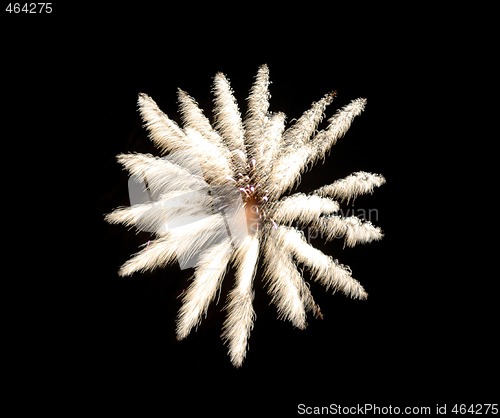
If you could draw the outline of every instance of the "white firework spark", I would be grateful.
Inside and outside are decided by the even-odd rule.
[[[289,194],[307,168],[324,158],[330,149],[347,131],[353,121],[365,108],[366,100],[361,98],[352,101],[328,119],[326,128],[317,131],[327,108],[336,95],[330,92],[316,102],[292,124],[287,127],[284,113],[269,111],[269,71],[267,65],[260,65],[248,97],[246,114],[242,116],[228,79],[221,72],[215,75],[213,85],[214,103],[213,122],[209,120],[192,97],[179,88],[178,97],[182,127],[162,112],[152,98],[145,94],[139,94],[138,106],[146,129],[163,157],[146,154],[120,154],[117,159],[133,176],[147,180],[148,193],[154,197],[147,201],[116,209],[104,217],[109,223],[119,223],[154,233],[154,239],[121,266],[119,274],[123,276],[160,267],[183,259],[195,271],[183,297],[177,320],[177,336],[180,341],[197,327],[221,288],[222,279],[232,265],[235,270],[233,289],[228,293],[225,308],[227,313],[222,332],[232,364],[237,367],[243,365],[255,316],[253,305],[253,281],[260,261],[267,291],[280,316],[301,329],[306,328],[307,311],[320,318],[321,312],[299,267],[304,266],[311,279],[334,291],[340,291],[350,297],[362,299],[368,297],[361,284],[351,276],[351,269],[307,243],[303,230],[309,228],[329,240],[343,236],[348,247],[381,239],[383,235],[379,227],[353,216],[344,217],[339,214],[339,202],[369,193],[386,181],[380,174],[357,172],[307,194],[301,193]]]

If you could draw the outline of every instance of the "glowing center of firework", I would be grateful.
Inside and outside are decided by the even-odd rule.
[[[267,197],[261,197],[257,187],[252,185],[248,185],[240,188],[241,193],[243,198],[247,222],[247,227],[250,234],[256,233],[260,228],[263,221],[265,217],[265,213],[262,208],[261,205],[262,202],[267,200]]]

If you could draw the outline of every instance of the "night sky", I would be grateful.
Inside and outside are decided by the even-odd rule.
[[[2,85],[8,130],[4,142],[5,162],[22,161],[7,170],[5,199],[12,202],[7,224],[12,233],[11,249],[18,259],[5,287],[8,341],[12,342],[13,388],[28,403],[45,410],[80,411],[106,413],[137,408],[137,413],[156,410],[158,416],[213,413],[219,416],[259,415],[296,416],[298,404],[317,406],[375,403],[381,406],[427,406],[498,402],[498,355],[498,342],[492,340],[498,317],[498,305],[489,287],[498,275],[485,269],[486,249],[478,251],[470,226],[462,224],[463,195],[456,182],[467,188],[467,178],[454,170],[456,162],[471,171],[472,157],[462,164],[451,129],[454,116],[435,104],[456,99],[449,94],[447,65],[452,56],[416,34],[417,23],[348,12],[346,20],[312,7],[271,13],[231,11],[228,20],[198,12],[193,20],[187,12],[157,14],[144,6],[138,14],[86,13],[78,21],[74,10],[66,9],[34,25],[19,20],[2,29],[5,74]],[[312,293],[323,312],[323,321],[308,315],[308,329],[296,330],[291,323],[279,320],[259,277],[255,277],[255,323],[244,365],[238,370],[232,366],[220,336],[224,315],[224,296],[231,287],[231,276],[226,277],[218,304],[212,304],[200,327],[182,342],[175,339],[175,318],[192,272],[176,265],[127,278],[117,277],[117,269],[150,237],[104,221],[104,215],[119,205],[128,205],[127,174],[114,159],[119,152],[157,152],[149,141],[137,111],[137,94],[148,93],[166,114],[178,122],[177,87],[189,92],[209,116],[212,106],[212,78],[219,70],[228,77],[242,111],[257,68],[266,63],[270,71],[271,111],[283,111],[291,122],[326,93],[335,89],[337,96],[327,110],[326,117],[359,96],[367,99],[367,107],[325,159],[304,175],[296,191],[306,192],[360,170],[383,174],[387,181],[371,195],[360,196],[343,210],[371,212],[372,222],[386,233],[381,241],[345,249],[340,242],[314,242],[317,247],[348,265],[369,294],[367,301],[352,300],[311,282]],[[426,27],[431,31],[438,26],[431,18]]]

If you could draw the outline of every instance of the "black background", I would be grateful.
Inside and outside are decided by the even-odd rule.
[[[18,406],[65,412],[109,413],[133,410],[142,415],[187,416],[198,414],[296,416],[298,403],[313,406],[375,404],[382,406],[426,406],[498,402],[498,343],[495,339],[498,311],[494,293],[498,274],[486,267],[494,248],[476,236],[492,222],[480,218],[488,207],[469,199],[484,196],[472,174],[488,144],[470,136],[465,123],[475,102],[463,96],[478,77],[458,70],[471,56],[466,54],[468,34],[457,16],[430,10],[387,10],[380,6],[342,10],[333,4],[330,9],[312,3],[298,7],[253,4],[225,10],[192,5],[175,10],[156,6],[64,6],[56,2],[53,16],[14,16],[2,13],[4,133],[7,266],[12,266],[5,285],[5,333],[9,348],[10,386],[19,397]],[[212,108],[211,79],[219,70],[228,76],[242,111],[259,64],[270,66],[271,111],[283,111],[291,121],[331,89],[338,92],[326,115],[356,98],[366,97],[367,107],[325,160],[306,174],[297,190],[308,191],[359,170],[383,174],[388,182],[370,195],[357,198],[354,208],[377,209],[375,223],[385,231],[382,241],[347,249],[335,242],[317,246],[350,266],[369,294],[367,301],[355,301],[312,284],[311,289],[325,316],[322,321],[310,317],[308,329],[301,331],[279,319],[257,277],[255,300],[257,318],[244,365],[235,370],[220,337],[224,299],[212,306],[198,330],[181,342],[175,340],[175,317],[191,273],[176,266],[120,279],[116,271],[148,238],[119,226],[106,225],[103,216],[117,206],[128,204],[127,175],[114,159],[121,152],[155,152],[140,121],[136,106],[138,92],[148,93],[170,117],[178,121],[176,91],[178,86],[193,96],[207,113]],[[487,176],[490,165],[480,162],[480,171]]]

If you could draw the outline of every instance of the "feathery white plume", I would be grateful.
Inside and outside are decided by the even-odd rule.
[[[317,195],[325,197],[339,198],[341,200],[347,200],[354,199],[359,195],[372,193],[375,187],[378,187],[385,183],[385,178],[378,174],[369,173],[362,171],[352,173],[352,174],[342,179],[340,179],[329,185],[324,186],[315,191]]]
[[[235,277],[235,284],[228,296],[227,310],[228,314],[223,327],[223,338],[227,341],[229,348],[229,355],[232,361],[235,366],[241,366],[245,357],[247,349],[247,343],[253,324],[255,315],[253,307],[253,279],[256,271],[259,254],[259,241],[258,234],[246,236],[234,255],[235,265],[237,269]]]
[[[359,218],[354,216],[344,217],[336,215],[330,215],[332,216],[322,217],[312,222],[312,229],[318,231],[328,240],[344,237],[345,243],[347,246],[352,247],[360,243],[367,243],[372,241],[381,239],[383,234],[380,228],[376,227],[369,221],[363,221]]]
[[[180,309],[177,324],[177,336],[179,340],[187,337],[193,327],[197,326],[201,320],[202,315],[206,314],[209,305],[213,300],[220,287],[231,257],[231,243],[229,239],[226,239],[205,251],[202,255],[191,284],[187,290],[183,298],[183,303]]]
[[[274,204],[274,206],[270,209],[269,214],[275,222],[287,224],[294,222],[299,222],[307,224],[317,219],[322,215],[333,213],[339,211],[339,204],[333,200],[314,195],[306,195],[302,193],[298,193],[284,197]]]

